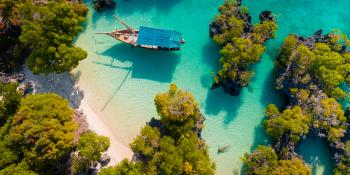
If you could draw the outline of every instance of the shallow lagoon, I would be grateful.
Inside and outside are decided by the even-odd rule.
[[[89,15],[85,30],[77,39],[76,44],[89,52],[88,59],[84,60],[75,71],[76,78],[90,105],[97,111],[103,113],[103,119],[111,128],[119,140],[126,145],[132,140],[144,123],[157,114],[152,101],[155,93],[167,90],[170,83],[174,82],[180,87],[192,92],[200,104],[203,112],[207,116],[206,127],[203,134],[210,148],[210,154],[217,164],[217,174],[239,174],[242,166],[240,159],[244,153],[252,150],[259,144],[268,144],[269,140],[261,126],[264,108],[270,103],[282,103],[281,97],[274,91],[272,75],[273,67],[273,60],[284,37],[290,33],[296,33],[300,35],[309,35],[322,28],[326,31],[334,29],[340,29],[350,35],[350,24],[348,20],[350,15],[347,11],[350,6],[350,1],[346,0],[267,0],[261,1],[243,0],[253,17],[254,22],[258,21],[258,14],[265,9],[271,10],[278,18],[279,29],[277,33],[277,38],[269,41],[267,45],[267,50],[260,63],[255,65],[256,75],[248,87],[243,90],[240,96],[232,97],[223,93],[222,89],[210,90],[212,80],[211,73],[219,68],[218,62],[219,56],[217,47],[210,39],[208,35],[208,25],[217,12],[217,7],[224,1],[212,0],[149,0],[145,1],[137,0],[117,0],[118,6],[116,10],[109,10],[97,13],[92,10]],[[122,28],[113,18],[114,13],[136,28],[142,25],[181,31],[187,42],[179,52],[161,52],[132,48],[116,41],[112,38],[94,33],[112,31],[116,27]],[[308,139],[301,144],[299,151],[304,156],[306,161],[314,166],[314,174],[331,174],[332,169],[330,156],[326,146],[319,140]],[[231,147],[225,154],[217,154],[217,147],[230,143]],[[91,1],[85,1],[91,5]]]

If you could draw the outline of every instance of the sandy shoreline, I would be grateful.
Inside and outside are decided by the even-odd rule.
[[[111,131],[107,126],[101,119],[102,118],[98,117],[102,115],[95,112],[89,105],[86,99],[82,99],[79,109],[82,109],[85,115],[90,129],[96,132],[97,134],[106,136],[110,138],[111,145],[110,146],[106,153],[111,157],[111,162],[107,165],[115,165],[119,162],[125,158],[131,159],[132,155],[131,149],[122,144],[116,139]]]
[[[72,75],[68,73],[58,74],[50,74],[46,76],[42,75],[33,75],[32,72],[27,69],[24,69],[25,81],[29,81],[34,82],[35,93],[55,93],[67,99],[70,103],[72,107],[83,111],[84,114],[88,123],[89,128],[97,133],[97,134],[106,136],[110,138],[110,146],[106,153],[112,158],[108,166],[116,165],[117,163],[125,158],[131,159],[132,155],[130,148],[126,145],[124,145],[116,139],[109,127],[102,121],[103,114],[93,109],[88,102],[84,95],[83,91],[76,85],[72,78]]]

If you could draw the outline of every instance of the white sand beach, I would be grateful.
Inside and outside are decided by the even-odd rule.
[[[100,118],[101,114],[96,113],[89,105],[87,101],[84,98],[81,102],[80,109],[82,109],[84,113],[87,117],[86,118],[89,125],[89,128],[94,131],[100,135],[108,136],[110,139],[111,144],[109,150],[106,152],[111,158],[109,165],[114,165],[116,164],[125,158],[131,159],[132,155],[130,148],[122,144],[116,139],[111,131],[107,126]]]

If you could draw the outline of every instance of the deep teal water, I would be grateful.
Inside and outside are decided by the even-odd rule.
[[[256,75],[248,87],[243,90],[240,96],[232,97],[223,93],[222,89],[209,90],[212,82],[211,73],[219,68],[218,61],[218,48],[210,39],[208,35],[208,25],[217,12],[217,7],[224,1],[220,0],[149,0],[145,1],[137,0],[117,0],[118,6],[116,10],[109,10],[97,13],[92,10],[88,18],[85,31],[77,38],[76,44],[89,52],[88,59],[84,60],[75,71],[79,84],[84,91],[85,96],[94,109],[104,114],[104,120],[112,129],[118,139],[126,145],[130,142],[137,133],[140,127],[156,113],[153,103],[153,98],[156,93],[167,90],[170,83],[174,82],[180,87],[192,92],[201,105],[201,109],[207,118],[203,134],[210,148],[210,154],[217,164],[217,174],[240,174],[242,164],[240,159],[246,152],[250,152],[259,144],[269,144],[270,142],[261,125],[264,115],[264,108],[270,103],[282,104],[281,96],[274,91],[273,84],[273,75],[274,59],[284,38],[290,33],[295,33],[301,35],[309,35],[320,29],[327,31],[339,29],[350,35],[349,11],[350,1],[346,0],[266,0],[260,1],[244,0],[244,4],[248,6],[255,22],[258,22],[258,14],[265,9],[271,10],[278,18],[279,28],[276,39],[270,40],[267,44],[267,50],[263,57],[261,62],[255,65]],[[93,34],[97,32],[111,31],[116,27],[120,27],[113,18],[114,13],[136,28],[142,25],[181,31],[187,42],[178,53],[161,52],[138,49],[133,49],[106,36]],[[314,168],[314,174],[331,174],[332,168],[330,155],[325,144],[318,140],[308,139],[303,142],[298,150]],[[230,143],[231,147],[225,154],[217,154],[217,147]],[[91,4],[90,0],[85,1]]]

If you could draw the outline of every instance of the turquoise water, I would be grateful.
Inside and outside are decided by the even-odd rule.
[[[265,9],[272,10],[278,18],[279,29],[277,33],[277,38],[267,43],[267,50],[260,63],[255,65],[256,75],[248,87],[243,90],[240,96],[232,97],[223,93],[222,89],[209,90],[212,82],[211,73],[219,68],[218,61],[218,48],[208,37],[208,25],[217,12],[217,7],[224,1],[220,0],[149,0],[145,1],[137,0],[117,0],[118,6],[116,10],[100,12],[90,11],[85,31],[77,38],[76,44],[88,51],[89,57],[82,62],[74,72],[78,83],[89,103],[95,110],[103,114],[103,119],[111,128],[117,139],[126,145],[130,143],[139,130],[151,117],[156,116],[156,112],[153,104],[153,97],[158,92],[166,91],[170,83],[174,82],[180,87],[192,92],[201,105],[201,110],[207,116],[206,125],[203,134],[210,148],[210,154],[217,164],[217,174],[240,174],[242,165],[241,158],[245,152],[250,152],[259,144],[270,144],[269,140],[261,126],[264,108],[270,103],[282,104],[282,99],[273,89],[272,71],[273,67],[273,60],[284,37],[289,33],[296,33],[302,35],[309,35],[321,28],[327,31],[337,28],[349,33],[350,26],[348,8],[350,4],[349,0],[288,0],[269,0],[259,1],[247,0],[242,3],[248,6],[255,22],[258,20],[258,14]],[[137,27],[141,25],[177,30],[181,31],[187,42],[179,52],[161,52],[132,48],[116,41],[112,38],[94,33],[112,31],[116,27],[121,28],[111,16],[116,14],[132,26]],[[330,155],[322,142],[308,139],[301,144],[299,151],[314,168],[314,174],[330,174],[332,169]],[[230,143],[231,147],[225,154],[217,154],[217,147]]]

